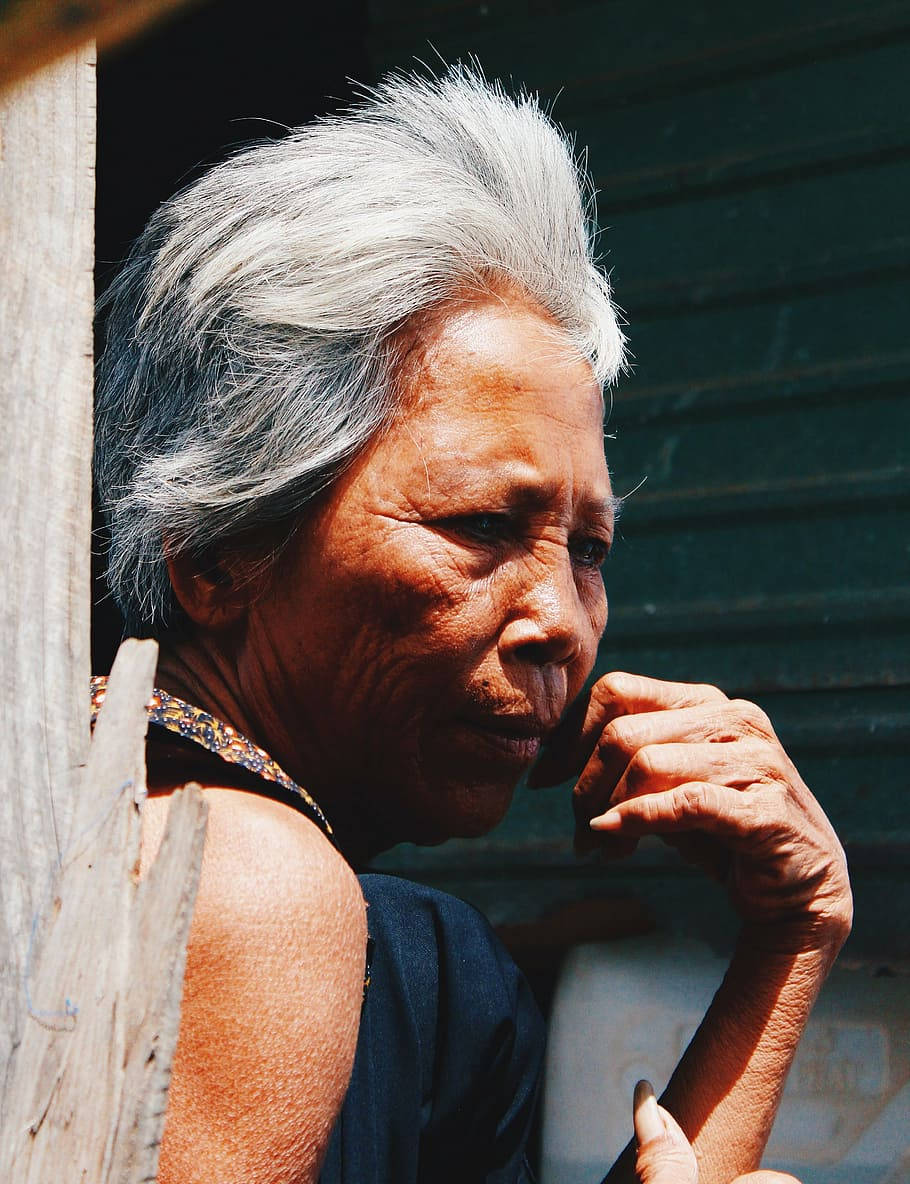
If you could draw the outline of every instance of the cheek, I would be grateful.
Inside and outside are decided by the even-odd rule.
[[[472,578],[443,539],[422,527],[411,524],[394,524],[374,544],[356,554],[351,544],[324,569],[333,573],[323,584],[323,620],[332,633],[332,648],[347,668],[356,670],[359,681],[401,683],[403,672],[447,658],[454,663],[468,665],[475,650],[489,633],[493,610],[489,582]]]
[[[469,593],[469,586],[455,567],[433,547],[422,545],[420,539],[397,538],[388,548],[380,565],[357,576],[354,584],[364,608],[364,623],[390,641],[411,642],[431,649],[438,645],[443,648],[445,637],[465,606]]]
[[[589,582],[580,591],[581,599],[590,624],[589,632],[584,649],[585,678],[590,674],[596,660],[599,643],[606,627],[608,615],[608,602],[602,578],[598,575],[592,575]]]
[[[596,648],[606,628],[608,617],[608,600],[602,577],[598,577],[591,598],[590,616],[592,624],[592,630],[595,639],[594,644]]]

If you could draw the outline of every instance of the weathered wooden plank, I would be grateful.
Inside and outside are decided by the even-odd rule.
[[[172,1063],[177,1039],[189,927],[198,884],[204,841],[206,810],[198,786],[190,785],[172,795],[166,827],[156,859],[146,879],[139,885],[130,921],[128,982],[123,987],[127,1002],[124,1044],[122,1106],[112,1138],[111,1180],[142,1184],[155,1178]]]
[[[0,90],[92,39],[105,46],[126,38],[189,0],[92,0],[82,3],[73,3],[68,0],[21,0],[12,4],[0,4]]]
[[[610,233],[605,237],[619,298],[632,316],[695,306],[721,305],[733,299],[753,301],[773,294],[822,289],[876,275],[906,274],[910,268],[910,244],[904,196],[910,183],[910,163],[900,162],[840,174],[835,187],[827,177],[761,186],[742,193],[687,200],[669,206],[626,213],[610,220]]]
[[[12,1044],[19,1039],[21,1014],[11,1009],[19,991],[30,923],[54,865],[67,840],[77,776],[88,751],[89,601],[93,262],[94,52],[84,51],[9,91],[0,102],[0,330],[0,496],[4,525],[0,571],[0,692],[3,704],[0,731],[0,864],[2,879],[0,986],[0,1068],[6,1066]]]
[[[70,58],[9,92],[0,106],[0,404],[4,424],[0,500],[5,512],[0,595],[0,766],[5,771],[0,801],[0,1180],[31,1184],[63,1179],[134,1184],[154,1178],[177,1028],[185,946],[201,861],[205,809],[197,790],[177,796],[158,860],[145,884],[137,884],[147,702],[157,654],[153,643],[126,643],[90,749],[88,742],[92,257],[92,190],[94,155],[94,51]]]
[[[686,375],[679,354],[675,355],[681,372],[669,381],[650,383],[639,381],[639,374],[623,381],[613,400],[610,427],[620,424],[625,431],[674,423],[710,416],[737,418],[749,413],[778,413],[804,402],[827,407],[839,400],[879,399],[886,404],[901,397],[910,384],[910,350],[870,352],[852,356],[838,356],[832,346],[828,360],[781,366],[774,355],[785,350],[808,355],[806,339],[787,342],[792,306],[783,307],[776,342],[773,336],[763,343],[748,340],[750,325],[741,315],[741,330],[735,343],[742,354],[765,345],[767,360],[763,369],[748,370],[748,357],[740,358],[737,370],[704,375],[704,367],[691,378]],[[667,358],[655,357],[653,366],[644,358],[640,369],[659,373],[656,362],[667,364]],[[689,343],[692,360],[697,362],[698,344],[705,353],[703,342]],[[714,341],[711,322],[702,326],[705,338]]]
[[[74,812],[72,831],[51,884],[50,898],[36,917],[18,999],[24,1026],[7,1081],[0,1177],[22,1184],[42,1184],[58,1178],[128,1184],[154,1179],[171,1062],[176,1044],[184,953],[201,862],[206,807],[197,788],[188,788],[177,795],[169,819],[168,831],[152,873],[144,884],[138,884],[141,802],[145,799],[145,705],[151,692],[157,653],[156,643],[128,641],[120,649],[96,728]]]
[[[547,99],[560,95],[557,111],[564,117],[593,102],[651,100],[658,94],[709,85],[740,73],[776,67],[783,63],[814,60],[851,46],[876,44],[903,36],[910,27],[910,5],[904,0],[880,0],[860,5],[853,0],[803,0],[798,6],[783,0],[734,5],[712,0],[684,5],[643,5],[633,0],[563,4],[550,0],[489,0],[485,3],[422,3],[418,0],[371,0],[373,56],[380,70],[408,65],[415,55],[430,63],[476,54],[489,74],[539,88]]]
[[[883,629],[893,625],[904,626],[910,618],[910,585],[897,585],[890,588],[877,588],[873,592],[839,588],[813,594],[786,592],[721,600],[710,597],[685,602],[653,600],[642,603],[624,604],[611,612],[605,647],[609,655],[620,643],[625,649],[639,644],[654,646],[665,639],[672,645],[693,643],[698,639],[792,639],[794,635],[861,628]]]
[[[906,80],[910,73],[910,43],[901,41],[860,52],[756,75],[751,73],[717,86],[633,104],[593,103],[568,124],[588,150],[599,190],[598,206],[603,215],[631,206],[678,199],[681,195],[747,187],[759,181],[855,167],[890,152],[905,151],[910,143]],[[848,105],[840,100],[845,93],[851,95]],[[836,106],[839,118],[830,117]]]
[[[822,472],[809,475],[795,474],[769,479],[750,474],[731,484],[717,483],[694,487],[672,487],[648,493],[645,486],[629,498],[623,524],[629,523],[629,534],[652,530],[664,530],[677,524],[689,528],[702,523],[735,523],[742,525],[753,520],[773,516],[802,514],[807,517],[818,511],[831,513],[861,509],[868,512],[876,507],[910,506],[910,467],[902,464],[893,467],[863,471]]]
[[[764,405],[748,407],[731,399],[731,406],[725,408],[720,400],[694,400],[685,412],[650,417],[640,426],[619,411],[614,417],[609,452],[620,487],[633,487],[646,478],[637,510],[645,513],[661,504],[652,500],[659,494],[694,489],[709,502],[733,489],[738,497],[747,485],[760,491],[772,484],[771,509],[785,493],[781,483],[789,481],[792,493],[801,501],[809,489],[813,498],[837,498],[841,474],[848,479],[853,494],[867,491],[874,500],[902,493],[900,469],[907,465],[910,434],[910,402],[906,397],[910,378],[885,391],[823,390],[811,405],[792,406],[785,397],[769,398]],[[905,470],[905,496],[910,496],[910,465]],[[774,379],[765,375],[763,390],[774,390]],[[855,473],[875,474],[863,481],[861,491]],[[856,414],[860,402],[864,413]]]

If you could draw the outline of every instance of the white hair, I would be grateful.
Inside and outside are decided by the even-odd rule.
[[[351,111],[297,129],[280,141],[257,144],[224,161],[155,212],[104,302],[109,307],[96,401],[96,470],[99,493],[111,530],[107,580],[132,632],[155,634],[174,623],[176,608],[163,551],[203,554],[272,524],[291,523],[395,414],[403,397],[395,381],[393,337],[408,319],[466,291],[491,291],[504,282],[525,292],[546,311],[590,363],[599,382],[611,382],[622,363],[623,341],[607,278],[596,265],[592,190],[568,140],[528,94],[512,97],[471,69],[456,65],[439,78],[393,74]]]

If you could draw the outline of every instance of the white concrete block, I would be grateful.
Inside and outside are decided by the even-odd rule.
[[[569,955],[561,973],[551,1019],[543,1114],[542,1184],[597,1184],[631,1135],[631,1094],[636,1080],[646,1076],[660,1093],[704,1014],[727,965],[700,942],[650,937],[606,944],[580,946]],[[764,1163],[791,1172],[805,1184],[910,1184],[910,980],[905,976],[877,977],[868,969],[835,969],[820,998],[794,1064]]]

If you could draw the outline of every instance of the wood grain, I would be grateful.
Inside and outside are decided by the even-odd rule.
[[[71,57],[9,92],[0,106],[0,399],[3,423],[0,486],[5,528],[0,543],[0,700],[4,705],[0,737],[0,1049],[0,1180],[29,1184],[66,1180],[136,1184],[154,1179],[178,1024],[186,943],[201,863],[206,808],[197,788],[176,794],[158,858],[145,882],[138,883],[140,805],[145,796],[144,739],[157,650],[154,642],[124,642],[93,739],[89,746],[89,594],[92,353],[91,345],[94,130],[94,52]]]
[[[8,1081],[0,1178],[35,1184],[61,1178],[134,1184],[155,1178],[169,1076],[177,1035],[185,948],[201,863],[206,808],[197,786],[176,794],[161,848],[149,878],[139,884],[140,807],[145,795],[145,704],[151,692],[157,654],[155,642],[127,641],[121,646],[95,733],[74,813],[72,835],[32,936],[20,996],[25,1022]]]
[[[15,88],[0,101],[0,409],[0,505],[3,509],[0,615],[0,692],[3,704],[0,751],[3,786],[0,795],[0,946],[8,955],[0,960],[0,1069],[7,1064],[12,1045],[20,1038],[21,1015],[15,1009],[30,923],[55,863],[67,842],[77,775],[87,758],[89,739],[89,599],[93,264],[94,54],[85,51]]]

